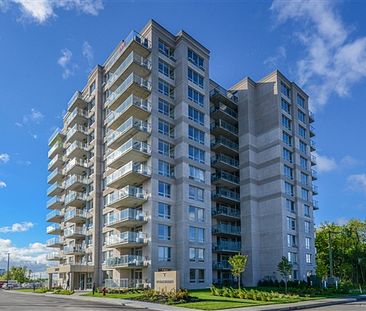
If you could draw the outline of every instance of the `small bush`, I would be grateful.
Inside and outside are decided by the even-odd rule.
[[[74,291],[69,290],[65,289],[58,289],[53,292],[54,294],[63,295],[70,295],[74,294]]]
[[[49,291],[49,289],[45,287],[41,288],[39,288],[34,290],[35,293],[45,293]]]
[[[173,290],[168,292],[162,292],[156,291],[152,289],[150,289],[142,291],[142,295],[135,298],[134,299],[143,301],[152,302],[156,302],[168,304],[173,304],[191,302],[196,301],[196,299],[190,296],[187,290],[183,289],[177,290],[178,291]]]

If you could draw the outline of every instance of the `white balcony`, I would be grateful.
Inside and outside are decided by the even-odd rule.
[[[65,213],[64,220],[65,222],[78,223],[83,223],[86,221],[87,215],[85,211],[78,209],[74,208],[74,209],[69,210]]]
[[[73,239],[84,238],[86,234],[86,232],[85,228],[81,227],[67,227],[69,228],[65,228],[64,233],[64,237],[66,238]]]
[[[110,207],[119,208],[135,207],[140,205],[145,202],[148,198],[147,194],[142,187],[128,186],[111,193],[106,197],[106,205]]]
[[[73,95],[69,102],[68,102],[67,106],[70,111],[76,108],[77,107],[81,108],[85,108],[87,105],[86,101],[83,99],[82,94],[80,91],[76,91]]]
[[[72,143],[76,140],[78,141],[82,141],[86,140],[87,134],[87,128],[81,125],[77,124],[76,124],[70,129],[69,129],[66,135],[66,142]]]
[[[61,256],[60,252],[50,252],[52,253],[48,253],[46,256],[46,260],[51,261],[58,261],[60,260],[62,256]]]
[[[49,162],[48,166],[48,170],[51,171],[52,171],[57,168],[61,168],[64,162],[63,159],[62,155],[58,154]]]
[[[64,168],[64,174],[67,175],[72,174],[76,174],[81,175],[87,171],[87,161],[74,158],[67,163]]]
[[[131,161],[142,162],[146,161],[151,155],[151,150],[150,145],[144,142],[133,139],[131,139],[125,143],[120,147],[116,150],[107,156],[106,162],[107,166],[111,167],[116,169],[127,163]]]
[[[47,234],[59,235],[63,232],[62,231],[60,224],[52,224],[54,225],[47,226],[46,230]]]
[[[132,268],[143,267],[147,265],[147,261],[144,256],[132,255],[121,255],[123,256],[109,258],[105,261],[104,266],[107,268],[112,268],[116,269],[121,268]]]
[[[148,243],[147,242],[146,234],[142,232],[138,232],[127,231],[123,232],[122,232],[118,235],[110,236],[106,241],[106,245],[107,247],[120,248],[125,248],[138,247]]]
[[[53,184],[48,188],[47,193],[48,196],[56,196],[61,195],[64,190],[64,186],[63,183],[59,182],[57,182]]]
[[[109,187],[118,189],[125,186],[129,184],[142,184],[146,180],[151,177],[151,171],[150,167],[143,163],[131,161],[114,172],[106,177],[106,185]]]
[[[86,194],[73,191],[69,191],[67,195],[65,197],[65,205],[67,206],[71,206],[80,207],[84,206],[87,200],[87,196]]]
[[[88,178],[78,175],[70,175],[65,181],[65,188],[66,190],[81,191],[84,189],[85,189],[88,184]]]
[[[62,154],[63,145],[62,140],[58,140],[53,144],[51,148],[48,152],[48,158],[52,159],[56,154]]]
[[[46,242],[46,246],[49,247],[61,247],[63,244],[63,239],[58,237],[53,237],[55,238],[48,239]]]
[[[55,197],[54,197],[48,200],[47,204],[47,208],[50,209],[58,209],[62,206],[64,202],[62,198],[58,196],[57,196]]]
[[[62,253],[65,255],[81,255],[85,253],[85,249],[84,245],[80,244],[75,244],[77,245],[68,245],[64,246]]]
[[[84,143],[78,141],[74,141],[71,145],[70,144],[66,150],[66,156],[70,158],[76,158],[74,157],[81,158],[86,158],[87,154],[87,148],[88,146]]]
[[[85,110],[79,108],[75,108],[74,110],[69,113],[66,114],[64,122],[67,127],[72,127],[76,124],[83,125],[86,123],[88,116],[88,112]]]
[[[139,226],[147,222],[147,218],[146,217],[140,209],[128,208],[113,214],[109,214],[106,225],[113,228],[126,227],[126,228]]]
[[[47,214],[46,219],[47,222],[50,222],[61,223],[63,219],[63,215],[59,210],[55,210]]]

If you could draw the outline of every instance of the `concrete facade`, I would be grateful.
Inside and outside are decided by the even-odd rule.
[[[94,282],[97,286],[120,287],[153,286],[155,271],[177,271],[181,288],[207,288],[213,283],[231,282],[227,259],[238,251],[249,255],[249,263],[245,277],[245,284],[255,284],[265,277],[273,277],[279,259],[290,252],[297,254],[295,278],[300,279],[309,271],[314,271],[314,252],[312,203],[308,203],[312,214],[305,218],[300,193],[305,186],[311,193],[308,199],[312,199],[311,177],[308,185],[301,185],[299,161],[296,100],[297,92],[304,98],[305,127],[310,136],[310,121],[306,94],[277,72],[256,83],[247,78],[228,91],[209,79],[209,50],[182,30],[175,36],[151,19],[140,33],[134,32],[120,42],[104,64],[96,67],[90,75],[84,90],[76,93],[69,102],[62,129],[54,133],[50,139],[48,193],[51,198],[46,207],[52,210],[46,220],[54,224],[47,228],[48,233],[54,235],[46,244],[55,250],[48,255],[48,259],[58,262],[57,266],[49,268],[49,275],[57,273],[61,284],[73,288],[91,288]],[[285,195],[282,149],[284,145],[281,107],[280,80],[289,87],[292,98],[286,98],[293,109],[286,115],[292,123],[291,135],[294,145],[288,147],[293,153],[293,176],[289,181],[295,188],[292,196]],[[309,221],[310,250],[305,247],[304,221]],[[285,207],[286,197],[297,205],[294,211],[288,212]],[[293,234],[299,243],[288,248],[288,234]],[[307,145],[306,159],[311,163],[309,137],[303,139]],[[288,216],[296,222],[295,230],[288,232]],[[311,254],[312,265],[305,262],[306,254]]]

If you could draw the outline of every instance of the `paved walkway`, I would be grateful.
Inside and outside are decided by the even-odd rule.
[[[160,311],[196,311],[198,310],[160,304],[113,298],[102,298],[87,296],[80,296],[86,292],[78,292],[73,295],[67,296],[69,295],[42,294],[38,294],[14,291],[8,291],[11,292],[27,295],[32,295],[63,298],[67,299],[90,302],[94,302],[113,305],[125,306],[129,308],[146,309]],[[286,304],[280,304],[261,306],[226,309],[224,311],[277,311],[294,310],[309,309],[328,306],[352,303],[361,300],[366,300],[366,296],[360,296],[357,298],[341,298],[325,299],[308,301]]]

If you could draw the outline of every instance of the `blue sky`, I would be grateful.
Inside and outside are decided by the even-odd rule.
[[[0,0],[0,141],[0,268],[3,263],[4,252],[9,249],[13,255],[14,262],[43,261],[42,257],[46,250],[43,244],[47,238],[45,230],[47,175],[47,141],[53,130],[61,124],[61,115],[74,91],[83,87],[90,69],[105,60],[117,43],[133,29],[140,30],[151,17],[175,34],[182,28],[205,45],[211,51],[210,76],[227,88],[247,75],[256,81],[276,68],[303,87],[310,94],[316,118],[316,141],[318,149],[319,195],[320,210],[316,214],[316,224],[325,221],[343,222],[351,217],[365,219],[366,203],[366,151],[363,138],[366,131],[365,113],[366,39],[365,3],[361,1],[202,1],[173,1],[31,0]]]

